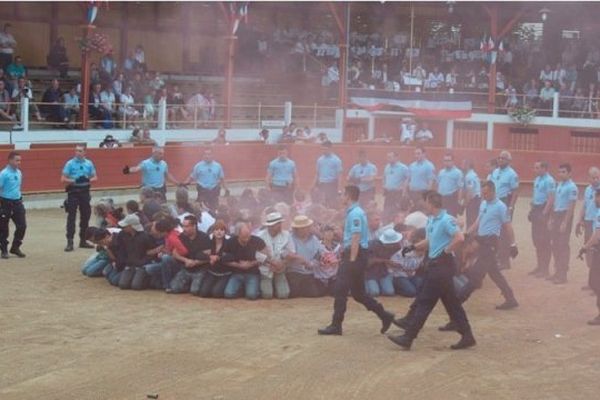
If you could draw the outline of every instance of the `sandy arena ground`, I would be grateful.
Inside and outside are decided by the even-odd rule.
[[[122,291],[108,285],[104,279],[83,278],[78,267],[91,251],[78,249],[70,254],[63,253],[65,214],[59,211],[31,211],[28,215],[29,228],[23,249],[28,258],[0,260],[0,400],[25,399],[141,399],[150,394],[159,394],[161,400],[184,399],[398,399],[600,399],[600,328],[585,325],[596,313],[594,297],[580,289],[587,279],[587,268],[574,257],[580,245],[573,236],[571,269],[568,285],[558,286],[526,276],[534,266],[527,219],[527,199],[520,200],[514,222],[521,253],[512,269],[506,273],[522,306],[507,313],[493,309],[501,300],[498,289],[487,279],[482,290],[475,293],[466,306],[479,345],[471,350],[455,352],[447,348],[458,339],[458,334],[437,332],[437,326],[447,321],[442,305],[438,305],[410,352],[402,351],[379,333],[378,319],[350,300],[343,337],[317,337],[316,330],[330,321],[332,298],[279,301],[205,300],[185,295],[175,296],[162,293]],[[397,297],[381,299],[387,307],[400,315],[406,311],[410,300]]]

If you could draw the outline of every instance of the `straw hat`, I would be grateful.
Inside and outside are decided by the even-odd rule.
[[[281,213],[277,212],[272,212],[267,215],[264,224],[264,226],[273,226],[279,223],[283,222],[283,217]]]
[[[299,215],[295,217],[294,217],[293,221],[291,225],[292,228],[303,228],[311,226],[313,224],[313,220],[304,215]]]
[[[386,244],[394,244],[399,243],[403,238],[403,234],[396,232],[394,229],[390,228],[388,229],[387,229],[380,235],[379,239],[381,243]]]

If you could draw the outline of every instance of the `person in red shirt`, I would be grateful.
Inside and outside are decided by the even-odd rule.
[[[181,270],[182,266],[173,256],[174,249],[181,255],[186,255],[188,251],[179,238],[181,231],[178,220],[174,218],[166,218],[153,223],[151,229],[151,233],[155,238],[164,238],[164,245],[161,253],[157,255],[158,261],[145,265],[146,273],[150,276],[151,282],[151,286],[166,290],[174,276]]]

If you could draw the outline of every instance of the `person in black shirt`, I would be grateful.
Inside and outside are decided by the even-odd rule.
[[[245,297],[250,300],[256,300],[259,296],[260,275],[258,266],[269,258],[266,254],[266,245],[263,240],[251,234],[249,226],[245,223],[237,223],[235,231],[235,236],[226,241],[225,246],[224,253],[235,261],[225,262],[225,265],[232,268],[233,272],[225,289],[224,294],[226,298],[235,298],[239,296],[240,289],[244,284]],[[263,260],[257,260],[257,252],[259,252],[259,257]]]
[[[224,292],[232,272],[231,268],[228,267],[223,263],[233,261],[232,257],[224,254],[225,245],[227,238],[226,234],[227,230],[227,226],[223,220],[217,220],[211,229],[211,233],[210,237],[212,245],[209,258],[210,262],[208,268],[208,272],[203,279],[199,295],[203,297],[224,298]]]
[[[121,272],[118,283],[119,288],[124,289],[131,289],[133,280],[138,270],[143,270],[144,265],[150,262],[155,255],[161,250],[156,247],[154,239],[148,234],[144,230],[137,216],[133,214],[127,216],[117,224],[124,229],[118,234],[119,249],[119,253],[117,257],[116,268]]]
[[[167,292],[177,294],[190,292],[195,295],[199,295],[202,282],[207,271],[206,267],[210,264],[210,252],[212,245],[210,238],[204,233],[197,229],[198,221],[194,215],[187,215],[183,221],[183,232],[179,237],[182,243],[187,250],[187,254],[181,254],[176,248],[173,252],[173,257],[179,262],[183,264],[183,268],[178,272],[170,283],[169,291]]]

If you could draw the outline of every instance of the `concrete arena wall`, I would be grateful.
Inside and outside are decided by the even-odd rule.
[[[229,145],[217,145],[213,147],[215,159],[223,164],[227,181],[254,181],[264,179],[268,162],[276,157],[277,147],[255,143],[234,143]],[[65,162],[73,156],[73,148],[52,148],[50,149],[34,149],[21,151],[24,180],[23,189],[24,193],[47,192],[59,192],[64,189],[59,180]],[[88,149],[88,157],[95,163],[99,178],[94,187],[100,189],[135,187],[139,185],[140,179],[139,174],[123,175],[121,171],[124,165],[136,165],[151,154],[151,147],[137,147],[133,148],[103,149]],[[569,161],[573,167],[573,173],[575,181],[582,184],[587,181],[587,169],[593,165],[598,165],[599,155],[552,151],[513,151],[513,164],[524,183],[534,179],[532,165],[537,160],[541,159],[550,161],[552,171],[556,171],[558,164]],[[381,145],[360,146],[353,144],[341,144],[334,147],[335,152],[342,158],[345,173],[356,160],[359,148],[366,148],[370,159],[376,164],[381,176],[386,160],[386,153],[393,148],[399,151],[402,162],[409,163],[413,158],[413,148]],[[165,158],[169,165],[170,172],[178,179],[183,180],[202,156],[202,146],[165,146]],[[289,156],[297,162],[300,187],[309,188],[314,180],[316,159],[321,155],[321,148],[317,145],[291,145]],[[485,162],[498,154],[498,150],[470,149],[456,149],[452,152],[458,162],[467,157],[474,160],[480,177],[484,178],[488,175],[484,170]],[[439,168],[443,156],[447,150],[442,148],[429,148],[428,153],[429,157]],[[0,150],[0,157],[6,159],[9,150]]]

